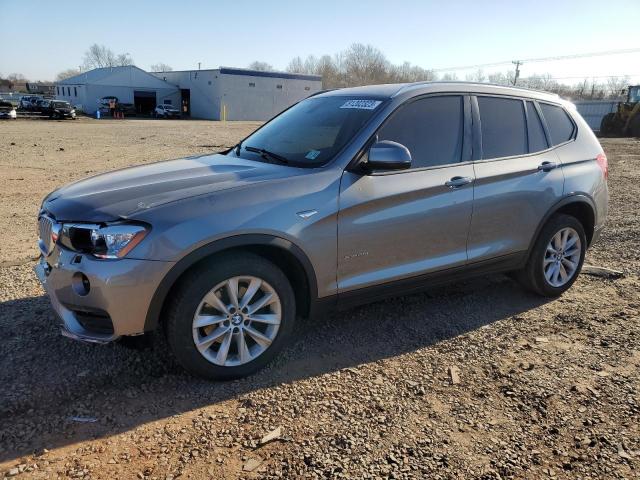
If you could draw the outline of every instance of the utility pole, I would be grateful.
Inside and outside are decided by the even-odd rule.
[[[513,85],[515,86],[519,77],[520,73],[520,65],[522,65],[522,62],[518,60],[516,61],[512,61],[513,64],[516,65],[515,76],[514,75]]]

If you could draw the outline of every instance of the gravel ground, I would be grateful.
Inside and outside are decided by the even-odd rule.
[[[206,382],[187,376],[172,361],[159,341],[152,349],[130,350],[119,344],[98,346],[77,343],[60,336],[48,303],[32,272],[35,239],[34,220],[41,197],[56,186],[86,175],[123,166],[215,150],[234,143],[256,124],[134,120],[98,122],[84,119],[73,122],[22,121],[0,124],[0,174],[3,181],[0,228],[0,375],[0,476],[27,478],[479,478],[640,478],[640,277],[640,140],[608,139],[602,141],[610,161],[611,212],[604,238],[588,254],[587,263],[622,270],[625,276],[615,279],[582,275],[571,290],[553,302],[525,293],[504,276],[491,276],[362,307],[314,321],[298,323],[295,341],[271,366],[248,379],[223,383]]]

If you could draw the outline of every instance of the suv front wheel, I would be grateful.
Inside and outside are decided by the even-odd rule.
[[[210,379],[230,379],[248,375],[265,366],[282,348],[290,338],[295,318],[295,297],[289,281],[282,271],[272,263],[256,255],[245,254],[238,256],[220,256],[190,272],[180,283],[169,305],[165,319],[165,326],[168,343],[180,364],[191,373]]]
[[[525,268],[516,275],[519,282],[528,289],[543,296],[552,297],[558,296],[570,288],[576,279],[582,267],[587,245],[586,237],[583,226],[575,217],[564,214],[555,214],[543,228],[532,250]]]

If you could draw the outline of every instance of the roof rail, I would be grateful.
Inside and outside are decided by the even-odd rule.
[[[466,81],[457,81],[459,80],[447,81],[443,80],[441,81],[423,81],[404,84],[393,96],[396,96],[403,92],[416,87],[432,84],[458,84],[469,85],[486,86],[499,87],[507,89],[521,90],[546,94],[552,96],[559,98],[559,95],[554,93],[542,90],[524,87],[504,85],[493,83]]]

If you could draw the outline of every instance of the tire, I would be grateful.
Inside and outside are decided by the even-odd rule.
[[[640,137],[640,113],[637,113],[634,118],[630,121],[629,126],[628,134],[633,137]]]
[[[290,340],[296,315],[294,292],[287,278],[282,271],[271,262],[252,254],[219,256],[197,267],[181,280],[169,303],[163,320],[167,341],[178,362],[190,373],[207,379],[224,380],[247,376],[267,365]],[[251,282],[255,279],[261,280],[260,286],[248,303],[249,307],[254,307],[267,297],[275,300],[245,317],[246,309],[234,311],[230,308],[234,303],[229,294],[228,279],[237,279],[238,303],[240,307]],[[200,319],[207,320],[216,317],[215,323],[199,329],[195,324],[197,313]],[[247,347],[241,357],[241,344]],[[200,350],[196,345],[196,341],[201,343]],[[218,337],[207,345],[212,337]],[[205,298],[213,299],[208,303]],[[222,310],[227,307],[227,314]],[[280,324],[275,324],[277,318]]]
[[[617,115],[614,113],[608,113],[602,118],[600,128],[600,132],[599,130],[600,135],[605,136],[612,134],[614,130],[615,116]]]
[[[557,297],[570,288],[577,278],[583,265],[587,244],[585,232],[583,226],[575,217],[564,214],[556,214],[551,217],[542,229],[531,251],[526,265],[524,269],[516,273],[515,278],[527,289],[544,297]],[[579,247],[579,252],[555,261],[555,253],[546,250],[552,241],[557,241],[563,237],[555,237],[561,234],[567,231],[569,242],[577,235],[577,240],[565,250],[572,254],[574,245]],[[557,282],[553,271],[548,269],[555,269],[554,263],[558,264],[558,271]],[[562,271],[567,275],[569,279],[562,279]],[[571,270],[570,264],[575,264],[575,268]],[[551,274],[551,281],[547,276]]]

